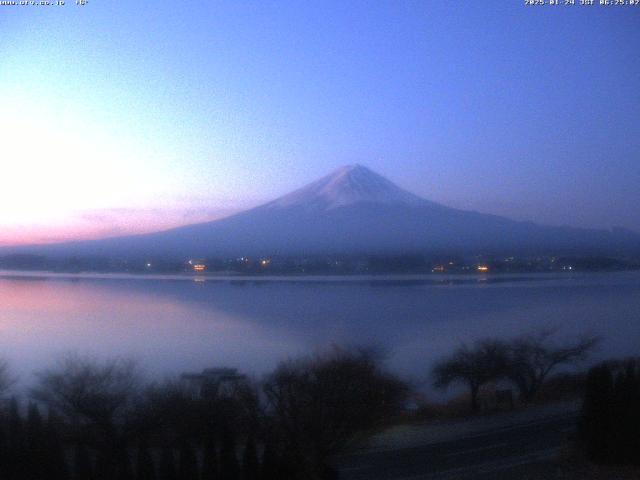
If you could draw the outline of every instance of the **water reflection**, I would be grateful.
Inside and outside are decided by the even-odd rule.
[[[432,360],[462,342],[488,335],[512,335],[544,326],[557,326],[568,335],[583,332],[603,333],[606,337],[600,356],[633,354],[640,343],[640,276],[634,272],[563,277],[525,276],[488,278],[483,283],[461,277],[441,280],[408,279],[326,280],[307,281],[247,279],[208,281],[186,281],[178,279],[102,278],[65,278],[46,276],[0,278],[0,355],[6,356],[20,375],[27,378],[34,369],[42,369],[61,353],[70,350],[95,354],[135,356],[152,374],[173,373],[218,365],[231,365],[259,374],[272,368],[278,360],[334,343],[345,344],[377,344],[389,349],[391,367],[422,381]]]

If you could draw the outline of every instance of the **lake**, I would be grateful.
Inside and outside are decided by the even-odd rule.
[[[151,377],[218,366],[232,366],[258,376],[272,369],[280,360],[333,345],[381,345],[388,353],[388,366],[419,385],[426,385],[431,362],[463,343],[485,336],[507,337],[544,328],[557,328],[559,339],[585,333],[599,333],[605,338],[595,358],[616,357],[640,353],[640,272],[463,276],[289,277],[232,277],[206,278],[175,276],[79,275],[31,274],[0,271],[0,355],[10,361],[12,370],[27,385],[35,371],[50,367],[65,352],[86,353],[100,357],[117,355],[136,358]]]

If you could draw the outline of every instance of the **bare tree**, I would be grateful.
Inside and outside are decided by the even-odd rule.
[[[34,398],[49,405],[50,409],[64,416],[75,435],[78,446],[91,446],[97,450],[100,463],[101,478],[113,478],[121,474],[124,479],[129,469],[129,458],[126,453],[131,434],[132,418],[135,414],[135,405],[141,386],[141,380],[135,362],[130,360],[116,359],[101,362],[91,358],[74,355],[64,356],[56,367],[38,374],[38,383],[31,393]]]
[[[156,434],[163,432],[169,436],[173,434],[202,441],[213,440],[220,434],[222,427],[242,432],[255,430],[258,426],[261,415],[257,387],[245,379],[223,389],[216,389],[215,393],[204,396],[195,392],[189,385],[180,379],[174,378],[158,383],[152,383],[145,388],[136,409],[136,428],[141,435]]]
[[[264,390],[268,403],[268,412],[285,445],[285,449],[303,478],[316,478],[328,455],[339,451],[357,434],[373,427],[382,420],[400,411],[409,389],[401,380],[381,369],[379,358],[371,350],[342,350],[335,348],[331,352],[313,357],[282,363],[265,383]]]
[[[91,358],[74,355],[67,355],[61,359],[57,367],[37,374],[38,383],[31,393],[34,398],[47,404],[54,410],[63,415],[74,425],[90,427],[107,440],[112,440],[121,433],[131,414],[141,386],[141,380],[135,362],[130,360],[116,359],[100,362]]]
[[[451,384],[457,382],[465,384],[469,388],[472,411],[478,411],[480,407],[478,399],[479,390],[483,385],[504,375],[507,359],[507,347],[504,342],[496,340],[481,340],[476,343],[472,349],[464,345],[457,349],[451,356],[436,363],[432,371],[435,386],[439,388],[446,388]]]
[[[600,341],[598,336],[586,336],[577,340],[560,344],[553,342],[554,330],[544,330],[540,332],[519,337],[509,342],[506,376],[514,383],[519,392],[520,400],[526,403],[531,402],[547,377],[556,367],[578,362],[586,359]]]
[[[0,398],[3,398],[15,382],[15,379],[11,376],[10,372],[10,368],[8,362],[4,359],[0,359]]]

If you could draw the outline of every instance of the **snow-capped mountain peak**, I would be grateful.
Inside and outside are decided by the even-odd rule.
[[[264,205],[215,221],[185,226],[157,233],[51,245],[14,247],[3,252],[69,257],[86,255],[104,258],[167,258],[178,262],[188,258],[216,258],[246,256],[308,256],[330,254],[409,254],[420,253],[441,255],[445,252],[458,255],[499,254],[600,255],[605,252],[636,257],[640,251],[640,236],[629,232],[613,232],[544,226],[526,222],[519,222],[496,216],[454,209],[431,202],[406,191],[365,167],[354,165],[343,167],[300,189]]]
[[[329,210],[339,207],[360,203],[370,203],[394,205],[406,205],[413,206],[424,205],[430,202],[400,188],[390,181],[364,166],[356,164],[341,167],[326,176],[295,191],[271,202],[264,206],[270,208],[278,208],[299,207],[313,209]]]

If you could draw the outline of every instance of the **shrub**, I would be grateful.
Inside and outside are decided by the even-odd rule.
[[[586,389],[580,426],[580,434],[588,458],[597,463],[612,464],[640,464],[640,444],[638,435],[640,431],[640,357],[620,362],[606,362],[591,368],[588,373],[586,381]]]

